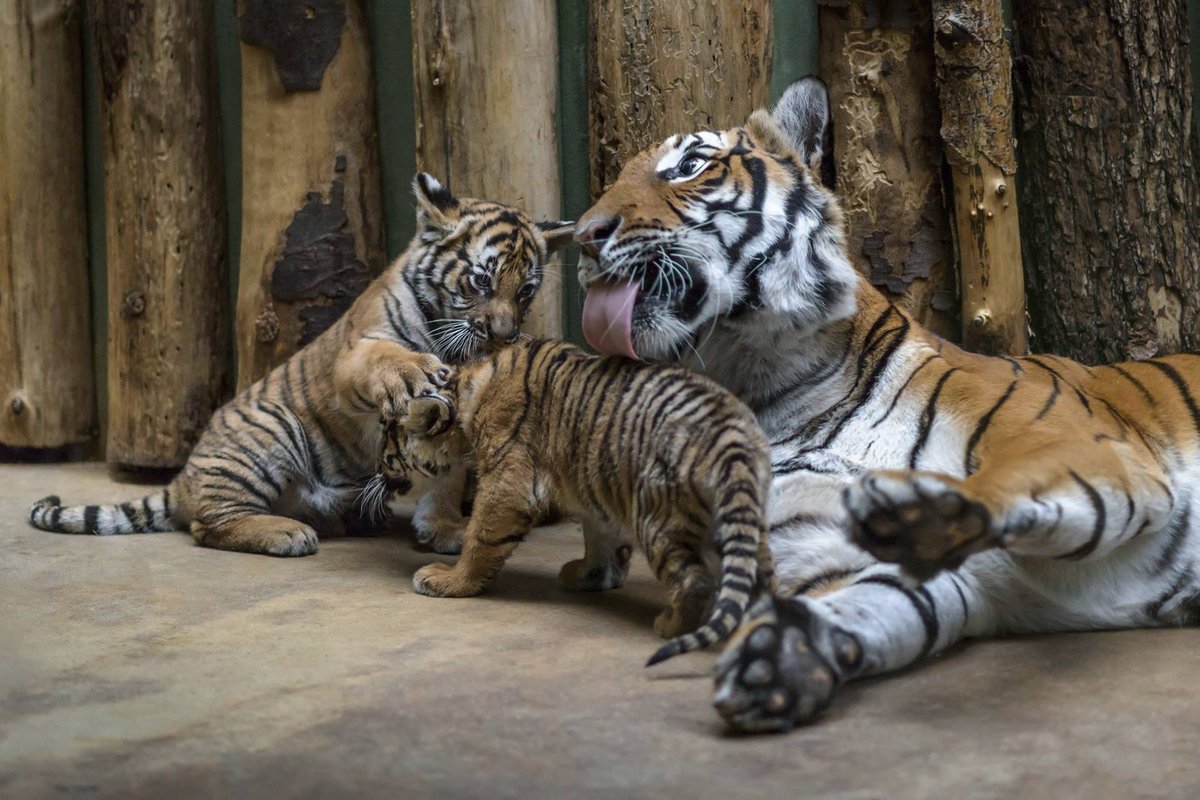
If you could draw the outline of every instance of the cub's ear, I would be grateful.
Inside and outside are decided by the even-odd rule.
[[[807,76],[796,81],[787,88],[776,104],[768,120],[773,123],[775,137],[780,137],[790,150],[795,152],[824,185],[833,189],[834,178],[831,115],[829,95],[825,83],[815,76]],[[752,133],[767,126],[767,114],[756,111],[749,124]],[[770,135],[759,134],[755,137],[766,139],[768,148],[773,146]]]
[[[459,201],[435,178],[427,173],[420,172],[413,179],[413,191],[417,202],[416,219],[423,233],[431,233],[440,236],[452,230],[456,227],[460,217]]]
[[[535,224],[546,240],[548,251],[552,252],[566,247],[573,241],[575,226],[575,221],[540,221]]]

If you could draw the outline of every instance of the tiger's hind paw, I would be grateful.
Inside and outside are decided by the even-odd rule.
[[[714,706],[731,728],[744,732],[784,732],[815,717],[827,707],[836,688],[862,666],[862,647],[855,637],[821,618],[803,599],[788,600],[766,596],[755,604],[716,663]]]
[[[866,475],[844,491],[843,501],[851,519],[851,541],[882,561],[899,564],[905,572],[921,580],[928,579],[942,569],[955,568],[969,555],[1000,543],[991,530],[991,515],[984,505],[971,499],[963,493],[958,482],[948,477],[916,472],[874,472]]]

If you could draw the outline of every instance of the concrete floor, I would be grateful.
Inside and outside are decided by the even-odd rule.
[[[710,705],[709,654],[689,655],[650,672],[641,665],[657,644],[650,627],[661,596],[641,563],[625,589],[603,595],[572,595],[556,588],[557,567],[582,551],[578,535],[567,525],[531,537],[488,595],[466,600],[429,599],[410,592],[410,574],[432,558],[401,538],[324,540],[316,557],[285,560],[200,549],[184,534],[96,537],[53,535],[28,528],[24,517],[30,501],[54,491],[73,503],[135,497],[139,487],[112,484],[98,465],[0,466],[0,797],[226,797],[279,799],[309,797],[789,797],[1200,797],[1200,631],[1190,630],[1073,635],[972,644],[902,676],[848,686],[822,722],[783,737],[727,737]]]

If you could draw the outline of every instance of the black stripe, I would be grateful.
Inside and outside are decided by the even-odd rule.
[[[1186,383],[1178,371],[1168,364],[1151,360],[1143,363],[1158,369],[1166,375],[1176,387],[1184,401],[1190,413],[1195,430],[1200,434],[1200,411]]]
[[[915,369],[910,374],[904,383],[895,394],[888,408],[882,416],[873,423],[872,428],[879,427],[895,409],[901,397],[909,386],[918,373],[922,371],[925,367],[933,361],[942,357],[936,353],[929,356]]]
[[[981,417],[968,441],[964,456],[964,468],[968,476],[978,470],[978,463],[974,456],[974,450],[991,423],[998,410],[1009,400],[1017,385],[1017,381],[1013,381],[1002,395],[990,409]]]
[[[1180,513],[1168,528],[1167,542],[1155,565],[1155,574],[1161,574],[1167,571],[1173,564],[1182,546],[1190,531],[1191,497],[1184,499],[1184,505]]]
[[[1061,393],[1061,385],[1057,375],[1052,375],[1052,390],[1045,403],[1036,416],[1034,420],[1042,420],[1055,404]]]
[[[94,534],[98,532],[98,516],[100,507],[95,505],[90,505],[85,507],[84,514],[84,533]]]
[[[922,415],[918,431],[918,437],[910,454],[909,461],[909,469],[916,469],[917,462],[927,442],[936,414],[936,406],[939,396],[950,376],[960,369],[954,366],[943,373],[930,396]]]
[[[1101,495],[1092,485],[1073,470],[1069,470],[1069,474],[1084,491],[1093,507],[1095,518],[1094,528],[1090,539],[1078,548],[1060,558],[1072,560],[1080,560],[1093,552],[1099,544],[1103,535],[1106,523],[1106,509]]]
[[[853,585],[872,584],[886,586],[902,593],[910,602],[918,613],[925,631],[925,637],[919,658],[923,658],[931,652],[937,640],[939,629],[936,614],[932,608],[926,606],[920,595],[912,590],[895,577],[888,575],[870,575],[856,581]],[[924,598],[933,601],[925,591]]]
[[[855,569],[835,569],[824,572],[806,581],[794,590],[793,596],[806,594],[814,589],[821,587],[839,580],[855,576],[861,572],[863,568]]]
[[[1058,378],[1072,388],[1078,399],[1091,416],[1092,411],[1090,403],[1084,393],[1070,381],[1065,378],[1062,374],[1053,368],[1043,363],[1035,356],[1027,356],[1023,359],[1034,364],[1049,373]]]

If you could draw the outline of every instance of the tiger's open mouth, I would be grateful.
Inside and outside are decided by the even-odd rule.
[[[583,332],[588,343],[600,353],[638,359],[644,355],[637,352],[634,342],[637,332],[654,326],[654,321],[664,311],[689,302],[699,302],[693,295],[703,295],[703,282],[695,279],[678,259],[673,259],[664,253],[662,259],[654,259],[631,274],[599,277],[587,283],[582,318]]]

